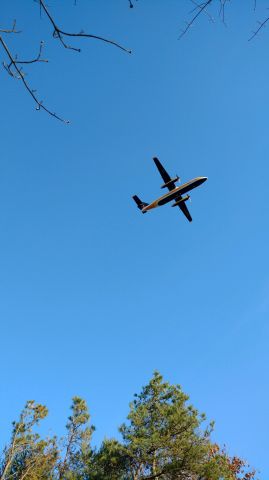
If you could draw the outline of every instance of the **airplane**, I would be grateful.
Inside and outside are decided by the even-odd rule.
[[[141,201],[137,194],[132,197],[143,214],[150,210],[163,205],[175,199],[175,203],[170,206],[174,207],[178,206],[189,221],[190,222],[193,220],[188,209],[186,205],[186,201],[190,199],[190,195],[181,196],[193,189],[199,186],[207,180],[207,177],[197,177],[194,179],[181,185],[182,186],[176,186],[176,182],[180,180],[178,176],[171,178],[157,157],[154,157],[153,160],[164,182],[161,188],[168,188],[169,192],[165,194],[149,204]]]

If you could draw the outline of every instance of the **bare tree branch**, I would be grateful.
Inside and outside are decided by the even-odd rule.
[[[259,27],[256,29],[248,40],[249,41],[251,41],[260,31],[261,30],[265,27],[269,20],[269,15],[265,20],[261,22],[260,21],[256,22],[259,24]]]
[[[226,25],[225,18],[225,10],[226,4],[228,0],[220,0],[220,8],[219,15],[221,18],[224,25]]]
[[[91,34],[84,33],[83,31],[78,33],[74,33],[66,32],[59,28],[55,22],[46,5],[45,4],[44,0],[40,0],[40,5],[43,10],[50,21],[54,29],[53,33],[53,37],[59,39],[59,40],[65,48],[74,50],[80,53],[81,49],[66,44],[63,38],[64,36],[71,37],[75,37],[92,38],[113,45],[118,48],[130,54],[131,50],[128,49],[116,42],[107,38]]]
[[[129,7],[132,8],[134,7],[133,1],[132,0],[128,0],[129,2]],[[136,1],[137,1],[138,0],[136,0]]]
[[[3,66],[9,75],[16,79],[21,80],[25,88],[36,104],[36,109],[45,111],[50,115],[64,123],[70,123],[51,110],[47,108],[37,96],[34,90],[30,86],[26,80],[22,65],[27,65],[40,62],[47,63],[47,59],[42,58],[44,43],[42,40],[40,43],[39,52],[35,58],[28,60],[24,60],[18,59],[17,55],[13,55],[2,35],[0,35],[0,44],[4,50],[9,60],[8,63],[3,62]],[[49,20],[53,27],[53,37],[59,40],[64,47],[65,48],[80,52],[80,49],[69,45],[65,42],[65,37],[82,38],[89,38],[96,39],[114,46],[128,53],[131,53],[131,51],[114,41],[101,36],[85,33],[83,31],[76,33],[72,33],[64,31],[57,25],[46,4],[45,0],[37,0],[40,8],[40,13],[44,12],[44,13]],[[8,29],[0,28],[0,34],[20,33],[20,31],[16,30],[16,20],[14,20],[12,28]],[[132,1],[130,0],[130,6],[132,5]]]
[[[14,33],[21,33],[21,31],[16,30],[16,20],[14,20],[13,23],[13,25],[11,29],[0,29],[0,33],[9,33],[7,34]]]
[[[205,9],[205,10],[202,11],[208,16],[208,17],[212,23],[214,23],[214,19],[212,15]],[[195,0],[191,0],[191,2],[195,5],[195,9],[194,7],[193,12],[197,10],[197,8],[200,8],[200,6]]]
[[[196,20],[202,13],[212,2],[214,0],[207,0],[204,2],[196,5],[195,11],[197,8],[198,10],[198,11],[187,24],[185,28],[186,29],[183,29],[181,34],[180,34],[179,38],[182,38],[187,32],[189,30]]]
[[[25,79],[25,75],[22,71],[16,64],[23,63],[33,63],[39,61],[38,57],[34,60],[25,62],[21,62],[15,59],[9,49],[7,45],[0,35],[0,43],[4,49],[9,59],[10,62],[7,66],[4,62],[4,67],[12,77],[16,78],[22,81],[24,86],[36,104],[36,110],[43,110],[47,112],[51,116],[66,124],[70,123],[69,121],[64,119],[53,112],[46,107],[41,100],[38,99],[36,95],[34,90],[32,90],[28,83]]]
[[[38,56],[31,60],[18,60],[16,55],[14,60],[16,64],[29,64],[41,62],[46,63],[48,63],[48,60],[46,59],[41,58],[43,49],[45,44],[44,41],[41,41],[40,44]],[[8,68],[12,66],[13,64],[13,62],[11,62],[8,67]]]
[[[180,38],[185,35],[190,28],[201,14],[203,13],[207,14],[211,21],[213,22],[214,20],[210,13],[206,10],[209,5],[213,4],[213,0],[204,0],[202,3],[198,0],[190,0],[196,7],[189,13],[193,14],[193,15],[190,21],[186,23],[186,27],[182,31],[179,37]],[[219,16],[225,26],[226,24],[225,14],[226,12],[226,6],[230,0],[216,0],[219,4]],[[269,21],[269,15],[262,21],[258,21],[258,27],[252,33],[248,41],[250,41],[266,26]],[[256,11],[257,4],[257,0],[253,0],[253,10]]]

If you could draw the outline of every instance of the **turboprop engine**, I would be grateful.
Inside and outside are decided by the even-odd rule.
[[[183,197],[175,202],[175,203],[170,206],[174,207],[179,205],[183,202],[185,202],[190,199],[190,195],[185,195],[187,196]]]
[[[163,184],[161,187],[162,189],[166,187],[168,187],[172,184],[176,182],[180,179],[179,176],[176,176],[176,177]]]

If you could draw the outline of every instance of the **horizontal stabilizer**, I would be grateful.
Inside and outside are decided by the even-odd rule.
[[[135,195],[132,197],[136,203],[138,208],[141,210],[146,206],[149,204],[145,202],[142,202],[138,196],[136,195]],[[144,211],[143,213],[145,213]]]

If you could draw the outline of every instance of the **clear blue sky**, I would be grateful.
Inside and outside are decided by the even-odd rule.
[[[97,41],[81,41],[82,54],[63,50],[51,36],[51,30],[44,16],[40,21],[37,4],[29,0],[26,9],[20,0],[4,0],[1,23],[10,24],[14,17],[25,34],[9,40],[10,47],[27,57],[37,52],[38,40],[47,39],[45,54],[51,63],[35,65],[28,69],[28,80],[50,107],[72,121],[68,127],[36,110],[20,84],[1,72],[0,261],[1,315],[1,439],[7,439],[10,424],[28,398],[47,403],[50,410],[47,428],[62,434],[72,396],[80,395],[87,399],[97,431],[95,441],[116,434],[118,425],[124,420],[132,397],[157,369],[171,382],[180,383],[195,405],[216,421],[215,439],[228,445],[231,454],[241,455],[261,471],[260,478],[268,478],[268,357],[269,277],[268,270],[269,82],[268,31],[264,30],[254,42],[246,41],[256,21],[266,14],[267,1],[258,2],[259,11],[253,13],[251,2],[231,2],[227,11],[227,28],[217,19],[213,25],[205,15],[181,41],[177,37],[191,7],[188,1],[139,0],[131,11],[126,0],[79,0],[76,8],[71,1],[52,0],[50,4],[52,12],[66,30],[81,29],[114,38],[133,50],[132,56]],[[142,216],[130,197],[136,193],[146,202],[159,196],[162,181],[151,159],[158,155],[170,174],[179,174],[184,181],[197,176],[207,176],[209,181],[193,193],[190,208],[194,221],[190,225],[179,212],[167,206]]]

